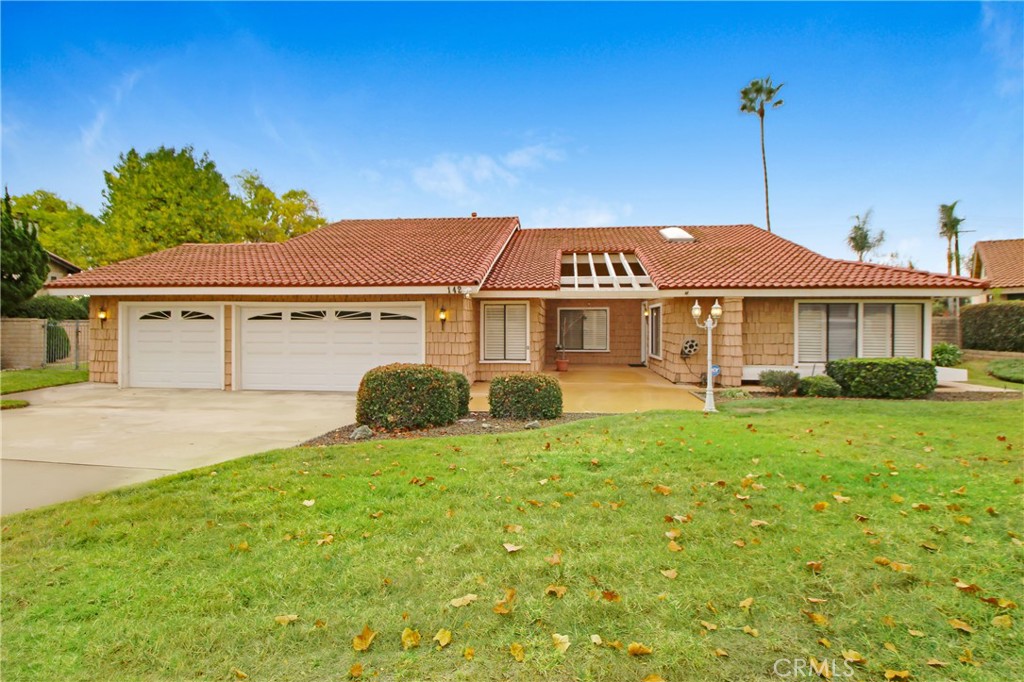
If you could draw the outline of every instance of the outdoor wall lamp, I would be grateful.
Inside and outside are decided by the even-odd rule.
[[[704,413],[717,412],[714,402],[712,364],[712,331],[717,325],[723,313],[723,309],[716,300],[705,322],[701,323],[700,318],[702,310],[697,300],[690,311],[698,328],[703,328],[707,330],[707,370],[706,374],[707,380],[706,395]]]
[[[444,331],[447,318],[447,312],[446,308],[442,307],[439,312],[439,319],[441,323],[441,329]]]
[[[646,319],[650,316],[650,310],[649,306],[645,303],[643,306],[643,314]]]
[[[98,312],[97,317],[99,320],[102,327],[107,319],[108,315],[105,307],[101,307]]]

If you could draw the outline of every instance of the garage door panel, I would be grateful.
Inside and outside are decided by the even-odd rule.
[[[206,388],[221,388],[223,378],[223,350],[219,307],[181,306],[166,304],[156,308],[131,307],[128,312],[127,371],[127,384],[134,387]]]
[[[240,386],[244,389],[355,391],[365,372],[375,367],[394,362],[422,362],[424,333],[421,310],[416,306],[339,304],[326,307],[303,306],[281,311],[273,320],[251,318],[266,317],[269,311],[252,308],[241,310],[240,359]]]

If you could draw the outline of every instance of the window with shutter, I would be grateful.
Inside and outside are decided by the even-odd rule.
[[[892,314],[893,304],[864,303],[863,308],[863,343],[862,356],[868,358],[877,358],[892,357],[893,326]]]
[[[922,354],[923,326],[923,306],[919,304],[894,304],[893,309],[893,357],[907,357],[920,358]]]
[[[836,303],[827,305],[827,359],[830,360],[857,357],[857,323],[858,307],[856,303]]]
[[[559,319],[560,345],[565,350],[588,351],[608,351],[609,336],[608,309],[559,309]]]
[[[798,309],[798,342],[799,354],[798,361],[807,363],[824,362],[826,358],[827,304],[800,303]]]
[[[483,304],[483,360],[488,361],[526,361],[528,357],[528,304],[518,303],[514,304]]]

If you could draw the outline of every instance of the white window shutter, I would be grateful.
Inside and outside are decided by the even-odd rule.
[[[836,303],[828,305],[827,325],[828,329],[827,354],[828,360],[852,358],[857,356],[857,303]]]
[[[807,363],[822,362],[826,361],[826,304],[805,304],[801,303],[798,309],[798,340],[799,354],[798,361]]]
[[[923,307],[919,304],[895,304],[894,309],[894,342],[893,355],[897,357],[907,357],[920,358],[922,354],[923,320]]]
[[[525,361],[528,357],[528,345],[527,324],[528,304],[513,304],[504,306],[505,312],[505,360]]]
[[[607,350],[608,340],[608,310],[589,310],[584,313],[583,325],[583,348],[586,350],[602,351]]]
[[[893,333],[892,324],[892,312],[893,306],[889,304],[874,304],[864,303],[863,308],[863,357],[874,358],[892,357],[893,353],[892,342]]]
[[[484,360],[505,360],[505,305],[491,305],[484,305]]]

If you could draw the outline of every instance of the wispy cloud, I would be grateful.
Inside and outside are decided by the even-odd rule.
[[[999,66],[1000,94],[1018,96],[1024,88],[1024,42],[1021,5],[1017,3],[984,2],[981,6],[981,31],[986,49],[996,57]]]
[[[525,169],[540,168],[547,161],[557,162],[565,159],[565,153],[562,149],[556,148],[544,143],[540,143],[521,148],[505,154],[501,159],[508,168]]]
[[[562,150],[543,143],[539,143],[516,149],[497,157],[486,154],[439,154],[428,164],[412,168],[412,179],[421,190],[449,199],[461,201],[476,200],[484,187],[496,185],[510,187],[517,185],[526,172],[539,169],[547,162],[564,160],[565,154]]]
[[[88,124],[80,128],[80,141],[82,146],[87,152],[91,152],[101,141],[111,112],[119,107],[138,82],[142,75],[142,70],[136,69],[123,74],[121,78],[109,88],[110,98],[98,105],[95,115]]]
[[[618,204],[585,197],[574,199],[567,199],[556,205],[538,208],[529,213],[524,220],[525,227],[594,227],[619,225],[633,213],[633,206],[627,203]]]

